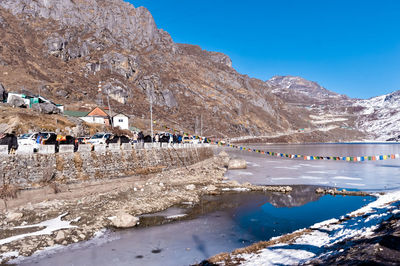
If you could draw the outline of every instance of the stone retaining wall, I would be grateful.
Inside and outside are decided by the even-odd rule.
[[[47,185],[48,180],[53,177],[56,182],[61,183],[67,183],[78,182],[86,180],[105,179],[127,176],[137,174],[145,174],[180,167],[187,165],[193,164],[213,156],[213,151],[211,147],[207,146],[194,146],[190,145],[183,148],[172,148],[134,149],[131,147],[112,148],[100,147],[94,151],[80,152],[72,153],[70,149],[66,148],[62,152],[53,154],[39,153],[30,154],[0,155],[1,161],[1,170],[5,175],[5,183],[18,185],[22,188],[31,188]],[[0,187],[3,183],[3,173],[0,176]]]

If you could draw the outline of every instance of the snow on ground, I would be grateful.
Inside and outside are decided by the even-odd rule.
[[[77,243],[66,246],[57,244],[53,246],[47,247],[42,250],[39,250],[34,253],[29,257],[28,258],[32,259],[40,257],[45,257],[56,253],[66,249],[67,247],[77,249],[88,246],[94,243],[98,245],[108,242],[112,241],[116,238],[109,237],[106,229],[100,229],[102,230],[96,232],[91,240],[84,242]],[[17,265],[27,259],[27,257],[21,256],[20,257],[18,252],[16,252],[10,256],[8,257],[14,257],[16,258],[12,260],[8,262],[8,263]],[[0,255],[0,256],[4,256],[5,253],[4,253]],[[1,259],[0,262],[1,264]]]
[[[310,228],[313,232],[304,234],[295,240],[290,245],[286,244],[277,244],[261,250],[259,253],[237,255],[236,257],[246,260],[241,265],[272,265],[276,264],[283,265],[289,265],[308,262],[311,259],[324,256],[329,253],[332,254],[332,250],[335,250],[334,245],[342,241],[371,236],[380,223],[390,218],[393,214],[398,212],[393,203],[400,200],[400,191],[396,191],[384,195],[378,196],[377,200],[355,211],[348,214],[341,218],[348,218],[340,222],[336,219],[333,219],[315,224]]]
[[[333,177],[333,179],[342,180],[362,180],[362,178],[349,177],[345,176],[337,176]]]
[[[43,235],[49,235],[53,232],[58,230],[72,228],[77,227],[69,224],[73,222],[79,221],[80,218],[70,221],[66,221],[60,220],[69,213],[65,213],[53,219],[41,222],[41,223],[30,225],[20,226],[14,227],[15,229],[28,228],[41,227],[45,227],[44,229],[37,231],[18,235],[3,239],[0,240],[0,245],[3,245],[10,242],[25,238],[25,237]]]
[[[0,263],[5,259],[14,257],[18,257],[19,256],[19,252],[17,251],[12,251],[8,252],[2,253],[0,255]]]
[[[177,214],[179,215],[175,215],[167,216],[166,219],[176,219],[181,218],[187,216],[187,214]]]
[[[316,124],[325,124],[337,122],[343,122],[348,120],[348,118],[340,117],[341,116],[329,115],[319,115],[321,116],[310,115],[310,118],[314,120],[311,121],[311,123]]]

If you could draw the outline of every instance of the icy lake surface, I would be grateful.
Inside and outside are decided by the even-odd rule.
[[[338,218],[375,200],[370,197],[361,197],[323,196],[315,194],[315,187],[306,185],[327,186],[376,191],[383,190],[394,190],[400,188],[400,160],[356,163],[323,161],[307,161],[276,158],[259,154],[226,149],[231,155],[243,158],[248,162],[248,168],[243,170],[228,171],[227,176],[240,182],[249,182],[257,184],[298,184],[290,194],[272,193],[226,193],[219,197],[205,197],[200,204],[191,208],[187,205],[178,206],[158,214],[144,216],[141,221],[142,227],[108,233],[101,237],[85,243],[72,245],[54,252],[44,252],[27,260],[17,262],[22,265],[175,265],[189,265],[200,261],[221,252],[225,252],[249,245],[255,242],[295,231],[332,218]],[[326,156],[358,156],[400,153],[400,145],[331,145],[280,145],[250,146],[270,151]]]
[[[236,156],[245,159],[248,163],[248,168],[243,170],[235,171],[229,171],[226,177],[241,182],[249,182],[255,184],[274,185],[285,184],[289,185],[298,184],[307,184],[321,186],[333,186],[337,187],[371,191],[394,190],[400,190],[400,159],[391,159],[383,161],[354,162],[321,160],[315,161],[307,161],[300,159],[295,159],[279,158],[246,151],[242,151],[235,149],[224,149],[232,156]],[[370,156],[396,154],[400,154],[400,144],[311,144],[309,145],[247,145],[246,147],[274,152],[315,156]]]
[[[159,213],[153,216],[146,215],[143,224],[155,223],[160,225],[148,227],[142,227],[109,233],[98,239],[82,244],[72,245],[52,254],[48,252],[19,263],[21,265],[127,265],[189,265],[203,260],[218,253],[230,251],[250,244],[294,231],[331,218],[337,218],[374,200],[372,197],[363,197],[321,196],[314,194],[315,187],[305,186],[297,186],[291,194],[252,192],[254,193],[226,193],[221,196],[209,196],[204,198],[201,204],[193,208],[174,208],[170,211]],[[174,221],[172,217],[179,217],[180,221]],[[187,215],[181,217],[182,212]]]

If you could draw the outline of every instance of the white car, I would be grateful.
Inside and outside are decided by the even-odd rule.
[[[106,144],[106,141],[113,135],[110,133],[95,133],[87,142],[87,143],[92,144]]]
[[[39,132],[35,132],[33,133],[27,133],[22,135],[18,137],[18,145],[32,145],[35,151],[36,150],[37,150],[41,144],[37,143],[37,139]],[[49,136],[55,135],[55,133],[51,132],[40,132],[42,142],[43,141],[45,141],[51,137]]]
[[[26,133],[28,134],[24,134],[18,137],[18,145],[33,145],[37,144],[36,141],[38,134],[39,133]]]

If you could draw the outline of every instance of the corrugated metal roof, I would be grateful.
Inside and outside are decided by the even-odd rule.
[[[64,113],[64,115],[68,116],[77,117],[83,117],[87,116],[89,112],[78,111],[70,110],[65,110]]]

